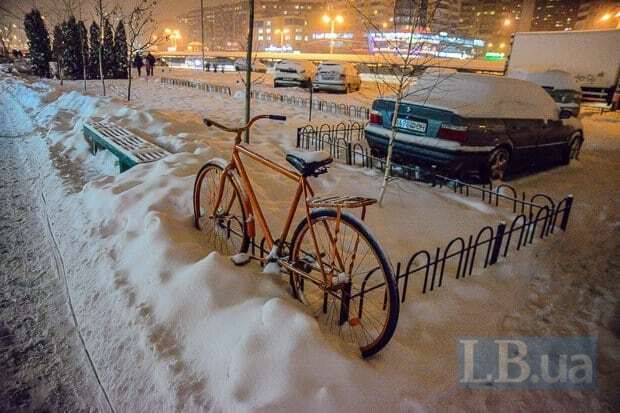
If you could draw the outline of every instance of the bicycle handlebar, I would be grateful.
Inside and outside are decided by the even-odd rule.
[[[281,121],[286,121],[287,117],[283,115],[259,115],[252,118],[246,125],[239,127],[235,128],[231,128],[214,121],[208,118],[204,118],[203,121],[207,127],[215,126],[216,127],[227,132],[237,133],[238,137],[244,131],[250,128],[257,120],[262,119],[267,119]]]

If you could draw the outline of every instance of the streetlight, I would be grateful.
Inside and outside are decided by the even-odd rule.
[[[512,22],[511,21],[510,19],[506,18],[503,22],[503,24],[505,27],[510,26]]]
[[[619,29],[620,29],[620,11],[618,12],[616,12],[613,16],[612,14],[608,12],[603,15],[600,19],[601,22],[607,22],[613,17],[619,19],[616,28]]]
[[[179,30],[172,30],[168,28],[167,27],[164,31],[167,40],[172,40],[174,49],[176,52],[177,46],[177,40],[182,38]]]
[[[283,28],[285,29],[277,29],[273,32],[276,34],[280,34],[280,47],[283,51],[284,34],[288,34],[290,32],[288,28]]]
[[[325,24],[327,24],[331,23],[330,42],[330,54],[333,54],[334,41],[335,33],[335,25],[336,23],[340,24],[344,23],[344,17],[340,15],[338,15],[332,18],[332,17],[328,15],[323,15],[322,19]]]

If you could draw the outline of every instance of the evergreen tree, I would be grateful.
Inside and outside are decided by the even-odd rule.
[[[89,54],[88,34],[84,23],[81,19],[78,23],[78,31],[81,42],[80,49],[82,57],[82,71],[79,78],[88,78]],[[86,69],[86,71],[83,70]]]
[[[103,26],[103,31],[102,58],[104,77],[109,79],[114,77],[117,71],[115,64],[115,58],[113,48],[114,48],[112,28],[110,24],[108,19],[105,19]]]
[[[66,23],[65,38],[64,61],[66,68],[66,77],[72,79],[82,79],[82,46],[80,36],[79,27],[74,16],[70,16]]]
[[[99,79],[99,48],[101,43],[100,38],[101,34],[100,29],[96,22],[93,21],[90,27],[90,43],[88,65],[88,77],[91,79]]]
[[[40,13],[37,9],[34,9],[25,15],[24,24],[26,34],[28,41],[30,55],[33,73],[41,77],[46,77],[50,76],[49,63],[52,57],[49,34],[46,28]]]
[[[114,35],[114,48],[115,62],[117,71],[116,73],[116,77],[122,79],[127,79],[128,61],[128,51],[126,35],[125,28],[122,20],[120,20],[117,25]]]
[[[62,24],[57,24],[54,28],[53,34],[53,38],[52,51],[53,57],[57,64],[58,75],[61,81],[61,85],[64,78],[64,35],[62,27]]]

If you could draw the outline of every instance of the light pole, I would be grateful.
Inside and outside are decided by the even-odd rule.
[[[277,29],[273,32],[276,34],[280,34],[280,47],[283,51],[284,34],[288,34],[290,32],[288,28],[283,28],[285,29]]]
[[[202,70],[204,73],[205,69],[205,55],[204,34],[204,1],[202,0],[200,1],[201,11],[201,38],[202,64]]]
[[[330,24],[331,22],[330,39],[330,54],[333,54],[334,41],[335,33],[335,25],[336,23],[341,24],[345,21],[344,20],[343,16],[339,15],[332,17],[328,15],[323,15],[322,19],[325,24]]]

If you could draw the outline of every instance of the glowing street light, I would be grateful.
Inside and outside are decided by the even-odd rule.
[[[173,50],[175,50],[176,52],[177,46],[177,40],[182,38],[182,37],[179,30],[172,30],[168,28],[167,27],[164,31],[167,40],[172,40],[173,46]]]
[[[608,12],[601,16],[600,21],[604,23],[607,22],[613,18],[611,17],[619,19],[617,24],[616,27],[616,28],[620,29],[620,11],[619,11],[614,14]]]
[[[511,21],[510,19],[506,18],[503,22],[503,26],[506,26],[504,27],[510,26],[512,22]]]
[[[325,24],[330,24],[331,22],[330,41],[330,54],[333,54],[334,41],[335,33],[335,23],[342,24],[344,23],[344,18],[342,15],[338,15],[334,17],[332,17],[328,15],[323,15],[322,19]]]

